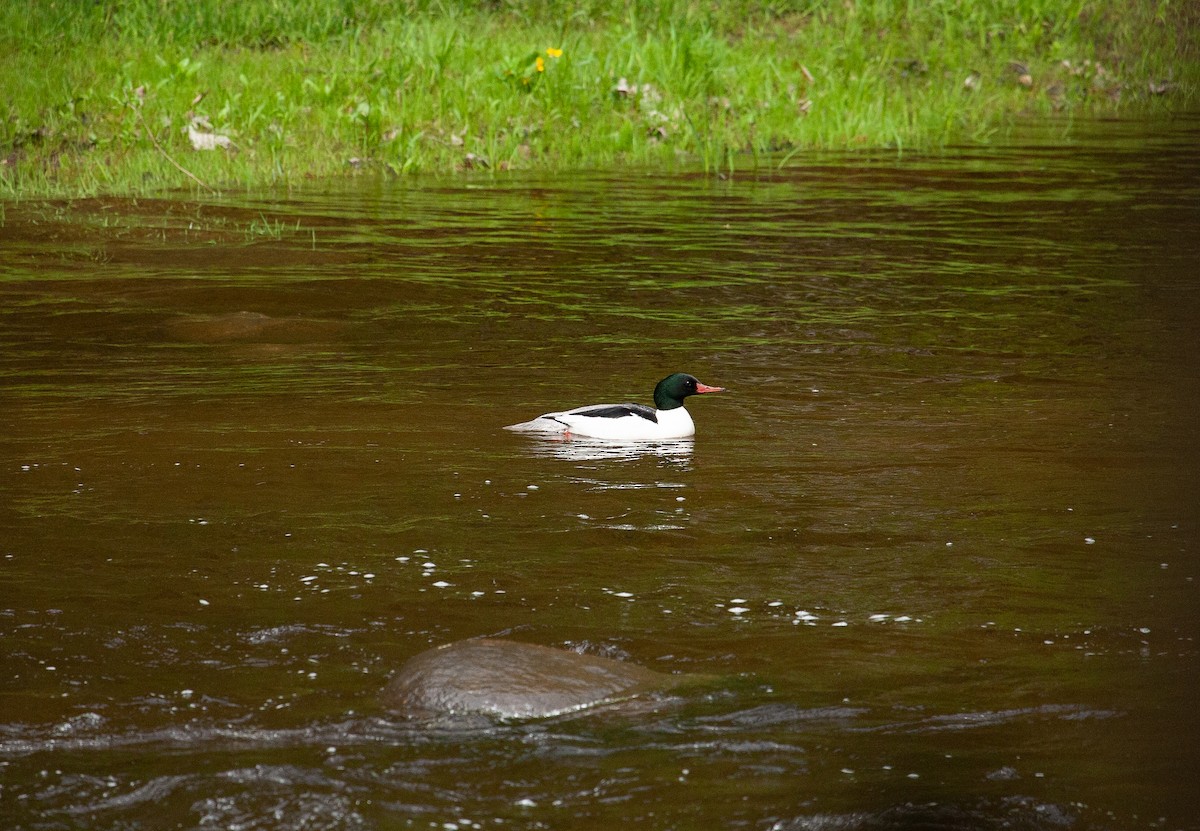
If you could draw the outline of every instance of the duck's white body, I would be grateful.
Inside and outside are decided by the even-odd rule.
[[[632,442],[637,441],[663,441],[687,438],[694,435],[695,427],[691,417],[683,405],[683,399],[691,395],[722,391],[722,388],[704,385],[691,375],[676,373],[659,382],[655,389],[655,407],[629,403],[591,405],[568,410],[547,413],[529,421],[507,426],[508,430]]]
[[[567,434],[576,436],[623,441],[658,441],[692,437],[695,432],[694,421],[683,406],[668,410],[660,410],[637,404],[602,404],[581,407],[566,411],[546,413],[530,421],[507,426],[508,430],[554,434]]]

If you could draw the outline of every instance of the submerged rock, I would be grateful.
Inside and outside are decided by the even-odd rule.
[[[273,317],[258,312],[240,311],[226,314],[182,317],[168,322],[166,326],[168,333],[176,339],[201,343],[251,343],[262,342],[285,343],[303,343],[328,339],[337,335],[341,328],[341,324],[331,321],[292,317]]]
[[[655,672],[635,664],[548,647],[493,639],[473,639],[446,644],[418,654],[404,665],[385,688],[382,701],[390,709],[410,717],[480,714],[503,718],[531,718],[548,717],[679,685],[688,678]]]

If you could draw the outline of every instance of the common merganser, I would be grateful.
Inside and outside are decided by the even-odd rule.
[[[653,441],[686,438],[695,434],[694,422],[685,408],[683,399],[694,394],[721,392],[724,388],[705,385],[687,373],[675,373],[659,381],[654,392],[654,407],[634,403],[590,405],[569,410],[546,413],[530,421],[506,426],[508,430],[627,441]]]

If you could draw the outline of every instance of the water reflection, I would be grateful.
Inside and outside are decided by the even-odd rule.
[[[349,183],[337,192],[272,194],[190,205],[184,226],[210,224],[203,245],[171,221],[173,202],[91,203],[53,217],[30,205],[5,206],[0,284],[0,625],[0,759],[6,827],[245,828],[741,828],[1056,827],[1187,828],[1199,817],[1196,610],[1200,294],[1200,122],[1180,118],[1166,128],[1109,123],[1097,142],[913,155],[814,157],[797,169],[718,181],[690,175]],[[655,672],[709,674],[722,682],[650,716],[629,712],[452,734],[382,720],[376,697],[396,668],[431,645],[501,631],[544,643],[606,643]],[[742,395],[700,413],[700,439],[641,446],[512,436],[497,426],[538,400],[591,400],[595,388],[631,395],[676,365],[737,384]],[[251,244],[229,228],[263,215],[301,222],[301,235]]]
[[[668,463],[671,468],[682,470],[690,470],[695,440],[689,439],[655,442],[624,442],[579,438],[552,438],[537,436],[526,441],[525,454],[535,458],[552,458],[569,462],[632,461],[650,459],[658,459]]]

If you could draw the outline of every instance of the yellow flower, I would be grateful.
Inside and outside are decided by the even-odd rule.
[[[540,55],[536,59],[536,70],[539,72],[544,72],[545,68],[545,64],[543,59]]]
[[[560,48],[549,47],[545,50],[548,57],[557,58],[562,56],[563,52],[564,51]]]

